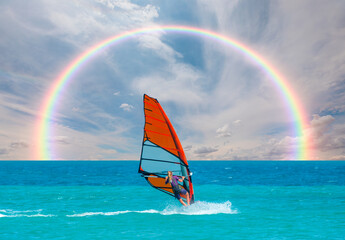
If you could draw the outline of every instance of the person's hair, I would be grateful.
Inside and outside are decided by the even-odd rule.
[[[172,181],[172,171],[168,171],[168,176],[170,184]]]

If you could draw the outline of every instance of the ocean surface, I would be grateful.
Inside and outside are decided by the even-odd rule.
[[[187,208],[183,207],[178,201],[168,195],[154,189],[137,173],[138,161],[48,161],[38,162],[16,161],[0,161],[0,239],[186,239],[345,239],[345,161],[189,161],[192,172],[196,203]]]

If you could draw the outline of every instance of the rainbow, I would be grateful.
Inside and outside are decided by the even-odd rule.
[[[162,31],[183,34],[190,34],[208,38],[212,40],[218,41],[234,49],[248,58],[255,64],[265,72],[277,87],[286,103],[290,115],[293,120],[293,126],[294,136],[297,140],[297,144],[293,159],[301,160],[309,158],[309,148],[307,145],[308,141],[307,136],[302,133],[307,126],[307,118],[303,106],[289,84],[277,70],[274,66],[267,62],[263,57],[259,55],[247,46],[235,40],[228,37],[208,30],[186,26],[159,26],[157,27],[143,28],[125,32],[108,38],[88,49],[71,62],[63,71],[53,83],[43,100],[43,103],[39,112],[41,113],[37,120],[36,130],[37,141],[35,144],[35,149],[33,155],[33,159],[46,160],[52,159],[52,151],[50,151],[50,144],[48,140],[52,129],[51,122],[60,94],[66,87],[68,82],[72,80],[75,73],[89,60],[101,50],[109,46],[126,40],[137,35],[153,33]]]

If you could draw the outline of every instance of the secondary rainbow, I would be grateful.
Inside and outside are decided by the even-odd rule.
[[[186,26],[160,26],[156,27],[136,29],[119,34],[106,39],[90,48],[80,55],[66,67],[54,82],[45,96],[40,111],[41,114],[37,120],[36,133],[36,147],[33,155],[33,159],[44,160],[52,160],[52,152],[50,148],[49,138],[51,130],[51,120],[61,92],[66,88],[68,82],[72,80],[75,73],[89,60],[101,50],[107,47],[138,35],[152,33],[160,31],[169,32],[173,32],[181,34],[192,34],[222,42],[226,45],[231,47],[239,52],[248,58],[268,75],[280,91],[286,103],[290,116],[294,122],[293,127],[294,136],[297,140],[297,146],[294,155],[290,158],[300,160],[309,158],[308,143],[307,136],[303,135],[303,131],[307,126],[307,118],[301,103],[288,83],[276,69],[261,56],[245,45],[235,40],[228,37],[208,30]]]

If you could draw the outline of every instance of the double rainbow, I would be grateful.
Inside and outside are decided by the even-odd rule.
[[[290,115],[294,123],[292,127],[294,136],[297,140],[297,146],[291,159],[298,159],[296,160],[308,159],[309,155],[307,145],[308,141],[307,136],[303,135],[303,131],[307,127],[307,118],[301,103],[288,83],[278,71],[273,66],[247,46],[233,39],[208,30],[193,27],[183,26],[159,26],[156,27],[137,29],[130,31],[108,38],[88,49],[71,62],[54,82],[44,98],[42,106],[39,112],[42,113],[37,120],[37,140],[35,149],[33,159],[46,160],[52,159],[52,151],[50,151],[50,142],[48,141],[51,129],[51,119],[55,111],[60,94],[66,87],[67,83],[73,79],[73,75],[89,60],[101,50],[109,46],[126,40],[137,35],[153,33],[161,31],[183,34],[191,34],[208,38],[212,40],[218,41],[236,50],[248,58],[252,61],[267,74],[272,81],[277,87],[286,103]]]

